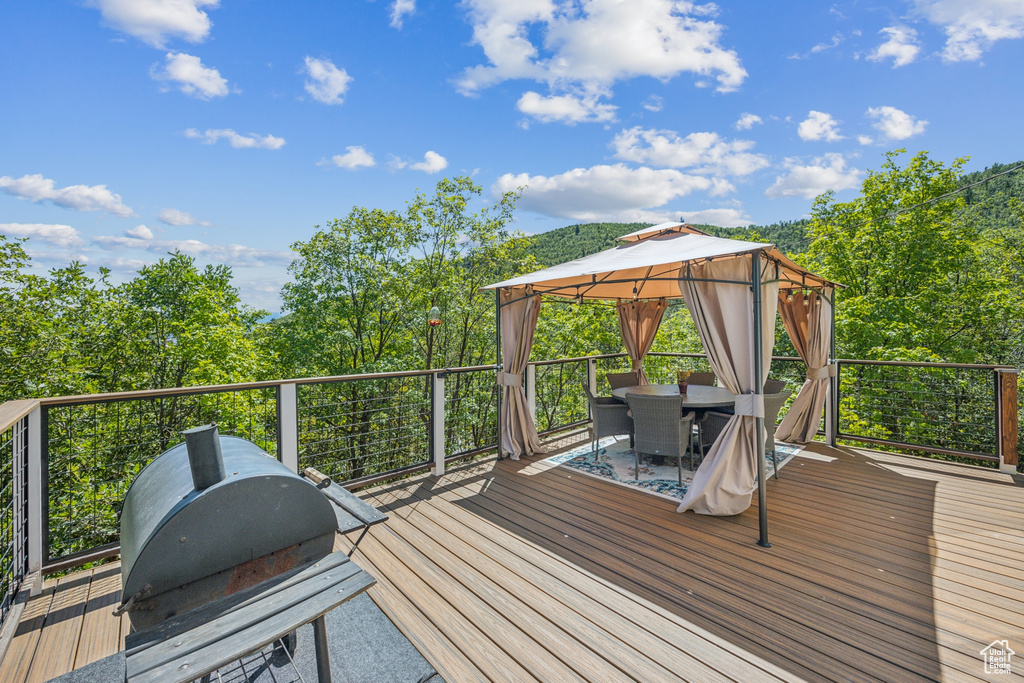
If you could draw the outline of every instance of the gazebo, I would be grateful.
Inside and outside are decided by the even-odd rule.
[[[801,443],[810,441],[816,433],[828,390],[834,390],[834,293],[837,285],[799,266],[771,244],[719,238],[682,223],[665,223],[619,237],[620,245],[605,251],[487,286],[496,291],[499,410],[498,432],[499,458],[544,453],[528,405],[521,378],[528,362],[542,297],[615,301],[625,347],[642,384],[647,382],[642,361],[652,345],[669,299],[683,298],[693,320],[706,355],[721,384],[736,396],[735,413],[703,459],[678,510],[714,515],[736,515],[749,507],[755,487],[759,495],[760,545],[768,548],[763,385],[770,367],[774,345],[776,315],[780,315],[795,348],[807,366],[807,379],[777,432],[777,439]]]

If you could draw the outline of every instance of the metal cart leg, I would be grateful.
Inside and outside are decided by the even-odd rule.
[[[322,615],[312,622],[313,630],[318,679],[320,683],[332,683],[326,626],[325,615]]]

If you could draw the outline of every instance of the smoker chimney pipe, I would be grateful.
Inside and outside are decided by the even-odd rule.
[[[201,491],[223,480],[226,476],[220,442],[216,424],[212,423],[180,432],[184,437],[195,491]]]

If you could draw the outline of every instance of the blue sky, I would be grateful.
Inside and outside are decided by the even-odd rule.
[[[39,269],[81,260],[92,269],[107,265],[118,280],[176,248],[206,262],[231,264],[245,301],[274,311],[292,254],[288,246],[356,205],[399,210],[418,190],[429,193],[440,177],[469,174],[484,188],[486,198],[523,185],[516,227],[531,234],[578,222],[687,220],[725,225],[761,224],[805,216],[818,192],[834,188],[841,199],[855,196],[866,171],[879,168],[886,149],[928,150],[939,161],[970,155],[969,170],[1020,160],[1024,0],[911,0],[903,2],[731,2],[492,0],[393,0],[272,3],[249,0],[39,0],[5,4],[0,38],[0,234],[24,237]]]

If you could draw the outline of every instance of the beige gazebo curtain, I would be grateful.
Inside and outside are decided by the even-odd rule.
[[[737,514],[749,508],[756,487],[757,465],[756,459],[755,418],[764,416],[763,400],[755,392],[753,297],[751,284],[730,284],[751,281],[752,271],[751,256],[694,264],[683,274],[700,281],[681,278],[679,284],[712,368],[722,385],[736,395],[735,415],[730,419],[697,470],[678,511],[693,510],[700,514],[723,515]],[[774,344],[774,323],[777,312],[777,296],[779,285],[774,272],[763,274],[761,318],[761,342],[762,380],[769,372]],[[757,437],[762,442],[767,436],[763,429]]]
[[[500,289],[502,358],[504,372],[498,373],[498,382],[502,391],[501,416],[501,452],[510,455],[513,460],[518,460],[520,456],[547,452],[540,443],[535,424],[530,412],[521,377],[528,363],[541,303],[539,296],[533,295],[532,286]]]
[[[835,376],[837,365],[828,363],[832,332],[832,306],[833,288],[826,288],[822,293],[812,290],[807,293],[797,290],[790,295],[780,292],[778,304],[780,316],[797,352],[807,367],[807,377],[788,413],[776,431],[776,438],[782,441],[805,443],[811,441],[817,432],[825,401],[830,377]]]
[[[652,300],[621,301],[616,305],[621,335],[632,364],[632,370],[638,373],[639,384],[643,385],[650,384],[642,365],[644,358],[650,350],[667,307],[665,299]]]

